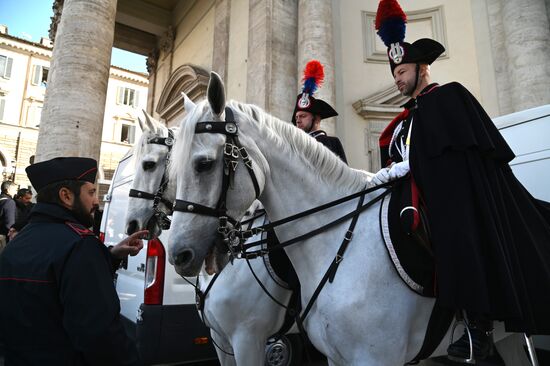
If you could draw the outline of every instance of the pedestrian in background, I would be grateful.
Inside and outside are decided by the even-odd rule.
[[[27,188],[22,188],[17,191],[15,198],[14,196],[16,207],[16,222],[26,221],[31,210],[34,205],[32,202],[33,195],[31,190]]]
[[[16,210],[16,204],[12,197],[16,194],[17,186],[11,181],[5,181],[1,184],[0,203],[0,255],[5,248],[7,241],[7,235],[10,228],[15,222]]]

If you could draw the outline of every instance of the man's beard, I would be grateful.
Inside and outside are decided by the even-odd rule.
[[[401,93],[402,95],[407,97],[411,97],[414,91],[413,89],[412,91],[412,85],[405,84],[405,85]]]
[[[88,211],[84,206],[81,201],[79,197],[77,197],[74,202],[72,211],[77,221],[87,228],[91,227],[94,223],[94,217],[93,213],[96,209],[96,207],[93,208],[92,212]]]

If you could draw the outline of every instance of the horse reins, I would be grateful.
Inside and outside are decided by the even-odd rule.
[[[223,237],[228,249],[232,256],[243,257],[247,259],[251,259],[268,254],[271,250],[279,250],[298,242],[305,240],[321,233],[332,227],[351,219],[350,225],[336,255],[315,291],[302,314],[296,317],[300,332],[304,332],[302,324],[316,299],[327,281],[332,282],[344,253],[352,239],[353,233],[359,214],[379,201],[391,191],[386,190],[370,201],[363,205],[365,195],[372,192],[392,185],[395,181],[372,187],[325,204],[259,227],[242,230],[237,220],[227,215],[227,193],[232,183],[239,158],[242,159],[248,171],[254,186],[256,199],[260,194],[259,184],[252,167],[252,162],[246,149],[240,143],[238,137],[238,128],[231,109],[226,106],[225,111],[225,122],[213,121],[198,122],[195,128],[195,134],[208,133],[218,133],[226,135],[226,141],[223,148],[223,166],[222,187],[219,199],[215,208],[188,201],[176,199],[173,210],[214,217],[218,218],[219,222],[218,231]],[[264,248],[251,252],[246,251],[250,248],[267,242],[266,238],[251,243],[245,244],[246,239],[276,227],[351,200],[359,197],[357,208],[353,211],[329,223],[310,232],[269,248]]]
[[[260,194],[260,188],[252,166],[252,161],[245,147],[242,146],[238,138],[238,128],[233,116],[231,108],[225,107],[225,121],[208,121],[196,123],[195,134],[210,133],[217,133],[226,135],[226,140],[223,149],[223,165],[222,186],[221,193],[215,208],[210,207],[193,202],[184,200],[176,199],[173,209],[173,211],[186,212],[219,218],[220,222],[220,227],[228,228],[227,222],[231,223],[233,227],[238,227],[238,221],[227,214],[227,206],[226,201],[229,188],[233,182],[235,172],[239,162],[239,158],[243,160],[244,164],[248,171],[254,187],[256,199]]]
[[[159,204],[163,203],[171,212],[173,203],[167,200],[163,196],[169,181],[167,167],[169,163],[172,148],[174,144],[174,136],[172,130],[168,129],[168,137],[153,137],[146,142],[149,144],[156,144],[166,146],[168,149],[168,153],[165,162],[165,169],[159,187],[155,193],[151,193],[134,189],[130,189],[129,193],[129,197],[140,198],[142,199],[153,200],[153,211],[158,220],[161,229],[166,230],[170,228],[171,220],[165,212],[159,209]]]

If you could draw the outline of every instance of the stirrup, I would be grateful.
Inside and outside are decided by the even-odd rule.
[[[532,366],[539,366],[538,360],[534,345],[531,336],[526,333],[523,333],[524,337],[528,351],[530,361],[531,361]]]
[[[450,355],[447,355],[447,358],[453,361],[458,362],[470,364],[476,364],[474,353],[472,335],[470,329],[468,325],[468,321],[467,316],[465,311],[462,311],[462,319],[455,319],[451,332],[451,334],[449,346],[450,346],[454,343],[453,339],[456,327],[460,324],[462,324],[467,335],[468,335],[469,347],[469,357],[466,359]]]

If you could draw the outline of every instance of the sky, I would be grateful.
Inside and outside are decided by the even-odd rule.
[[[8,26],[8,34],[20,38],[35,42],[40,42],[41,37],[48,37],[49,28],[53,12],[52,8],[53,0],[0,0],[0,24]],[[145,56],[135,54],[125,51],[119,49],[113,48],[111,64],[116,66],[135,71],[146,73]]]

